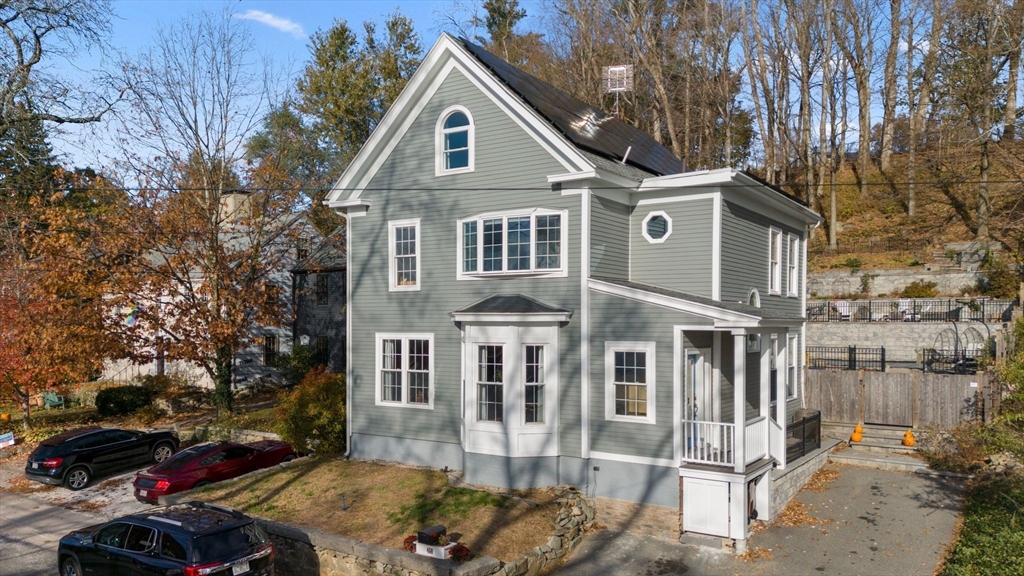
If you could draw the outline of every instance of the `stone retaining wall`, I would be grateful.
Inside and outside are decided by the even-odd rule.
[[[942,340],[953,340],[952,335],[954,331],[961,342],[976,342],[978,335],[986,341],[1005,325],[1001,323],[961,322],[807,322],[806,327],[807,346],[844,347],[848,346],[871,347],[885,347],[887,362],[921,362],[922,348],[942,348],[937,344]],[[968,330],[975,330],[977,334],[968,334]],[[945,331],[946,337],[939,338]]]
[[[940,295],[960,296],[966,288],[974,288],[984,274],[974,271],[928,271],[921,267],[907,269],[863,269],[852,272],[848,269],[831,271],[811,272],[807,273],[807,287],[811,298],[817,297],[822,298],[862,293],[862,277],[867,276],[868,289],[864,294],[872,296],[889,295],[902,290],[915,281],[936,283],[936,289]]]
[[[181,438],[191,437],[195,441],[203,441],[226,440],[241,443],[245,443],[256,442],[266,440],[282,440],[278,434],[254,430],[242,429],[234,429],[206,426],[198,426],[193,429],[186,429],[176,430]]]
[[[807,483],[810,479],[828,460],[829,454],[841,441],[822,438],[821,448],[812,453],[805,459],[793,467],[787,466],[786,470],[780,472],[776,470],[772,470],[771,505],[771,517],[776,518],[789,502]]]

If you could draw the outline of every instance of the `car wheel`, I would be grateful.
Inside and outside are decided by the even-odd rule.
[[[88,469],[81,467],[77,467],[70,470],[65,477],[65,483],[68,488],[74,491],[80,490],[86,487],[89,483],[91,479]]]
[[[298,457],[293,453],[291,453],[282,458],[281,463],[284,463],[292,461],[296,459]]]
[[[193,489],[196,489],[201,488],[210,484],[211,482],[203,480],[204,481],[197,482],[193,487]]]
[[[173,454],[173,446],[168,443],[158,443],[153,450],[152,460],[156,463],[160,463],[164,461]]]
[[[76,560],[72,558],[67,558],[62,563],[60,571],[60,576],[82,576],[82,572]]]

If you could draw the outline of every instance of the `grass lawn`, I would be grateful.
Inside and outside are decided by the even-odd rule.
[[[963,513],[963,523],[958,540],[951,551],[943,572],[943,576],[1019,575],[1024,574],[1024,477],[1017,476],[976,486],[968,492]]]
[[[552,532],[557,509],[551,489],[516,493],[529,501],[463,488],[450,487],[443,472],[356,461],[319,458],[263,475],[209,486],[195,494],[198,499],[227,505],[253,515],[332,532],[390,548],[401,549],[405,537],[431,525],[444,524],[450,535],[461,534],[459,541],[468,546],[474,555],[486,555],[507,561],[546,543]]]

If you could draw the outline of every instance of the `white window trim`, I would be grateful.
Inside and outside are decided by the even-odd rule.
[[[422,253],[421,247],[422,243],[420,228],[420,218],[388,221],[388,268],[389,292],[412,291],[419,291],[422,283],[421,269]],[[398,286],[397,281],[397,276],[395,246],[395,228],[408,227],[412,225],[415,229],[416,265],[416,284],[409,286]]]
[[[605,420],[647,424],[656,424],[656,342],[606,341],[605,346]],[[614,352],[645,352],[647,356],[647,384],[647,417],[617,415],[615,411],[614,366]]]
[[[791,400],[796,399],[799,394],[799,380],[801,372],[799,364],[799,353],[797,343],[797,334],[787,334],[786,362],[786,399]],[[790,365],[795,363],[795,368],[792,373],[795,377],[793,382],[789,382],[789,371],[793,366]],[[792,395],[790,395],[790,389],[792,389]]]
[[[799,236],[792,234],[788,234],[787,243],[788,256],[787,265],[787,293],[788,297],[798,297],[799,271],[799,252],[800,240]]]
[[[459,105],[448,106],[440,115],[435,126],[435,177],[464,173],[469,173],[475,171],[475,122],[473,116],[466,107]],[[444,165],[444,122],[454,112],[462,112],[469,120],[468,131],[468,167],[445,170]]]
[[[434,405],[435,389],[435,365],[436,353],[433,333],[375,333],[375,350],[376,354],[374,379],[375,385],[375,404],[379,406],[400,407],[432,410]],[[429,372],[428,381],[429,391],[427,404],[413,403],[409,402],[408,356],[409,352],[409,340],[427,340],[429,348]],[[401,362],[402,384],[402,402],[385,401],[382,398],[381,382],[382,360],[382,342],[389,339],[402,340],[402,358]]]
[[[523,276],[543,278],[568,276],[568,259],[569,217],[568,210],[556,210],[536,208],[516,211],[485,213],[457,220],[456,227],[457,238],[456,249],[456,277],[457,281],[470,280],[483,280],[494,277]],[[464,272],[463,267],[463,248],[464,242],[463,223],[477,221],[477,269],[481,270],[483,263],[483,220],[504,219],[502,234],[503,247],[502,260],[503,270],[486,272]],[[533,269],[536,262],[536,216],[559,215],[561,222],[561,230],[559,268],[543,269]],[[530,242],[530,270],[507,270],[508,255],[507,234],[507,218],[531,217]]]
[[[769,290],[769,295],[781,295],[781,279],[782,265],[781,267],[782,242],[783,238],[781,230],[771,226],[769,230],[768,254]],[[772,241],[773,237],[777,237],[778,241],[776,245],[776,253],[772,255]],[[778,266],[773,272],[772,267],[773,256]]]
[[[652,211],[643,219],[641,227],[641,232],[643,236],[649,243],[658,244],[665,242],[672,233],[672,220],[666,212],[662,211]],[[647,230],[647,226],[650,220],[658,216],[663,217],[667,222],[667,227],[665,235],[659,239],[654,238],[649,235]]]

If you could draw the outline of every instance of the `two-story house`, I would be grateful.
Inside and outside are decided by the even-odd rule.
[[[770,518],[771,471],[785,466],[785,424],[800,405],[806,232],[820,217],[796,200],[747,174],[730,169],[684,173],[681,161],[648,135],[541,82],[469,42],[443,35],[328,197],[326,204],[347,215],[347,360],[350,455],[464,470],[469,483],[518,488],[574,483],[599,496],[682,508],[683,530],[745,541],[751,506]]]
[[[328,372],[344,372],[346,364],[346,348],[345,344],[346,328],[346,264],[343,229],[339,229],[325,238],[322,242],[312,248],[311,253],[292,270],[292,293],[294,314],[292,334],[292,343],[312,348],[315,364],[323,366]]]

